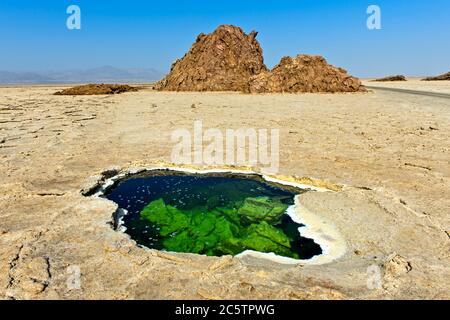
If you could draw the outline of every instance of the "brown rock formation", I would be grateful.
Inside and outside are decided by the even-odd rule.
[[[118,94],[126,92],[131,92],[139,90],[134,87],[128,85],[110,84],[88,84],[74,87],[60,91],[55,93],[55,95],[99,95],[114,94]]]
[[[229,25],[223,25],[209,35],[200,34],[192,47],[184,57],[173,64],[170,73],[162,80],[157,83],[154,88],[161,91],[238,91],[254,93],[273,92],[346,92],[366,91],[359,80],[347,74],[345,70],[328,65],[324,58],[317,56],[300,55],[295,58],[286,57],[270,72],[264,64],[262,50],[256,38],[256,31],[246,35],[241,28]]]
[[[279,64],[270,71],[265,71],[251,79],[247,91],[253,93],[286,92],[290,93],[305,92],[351,92],[366,91],[365,87],[361,84],[360,80],[347,74],[345,70],[328,64],[322,56],[299,55],[295,58],[289,57],[282,58]]]
[[[383,82],[400,81],[407,81],[406,77],[402,75],[397,75],[393,76],[390,76],[373,80],[373,81],[378,82]]]
[[[162,80],[155,85],[155,89],[165,91],[244,91],[248,84],[249,78],[267,69],[263,61],[262,49],[256,39],[257,33],[253,32],[248,35],[244,33],[241,28],[229,25],[223,25],[209,35],[200,34],[190,50],[183,58],[176,61],[172,66],[170,73]]]
[[[422,80],[424,81],[447,81],[445,80],[449,81],[450,79],[450,72],[447,73],[439,76],[433,77],[429,77]]]

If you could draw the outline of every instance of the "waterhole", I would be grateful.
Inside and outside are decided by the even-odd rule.
[[[248,250],[275,254],[279,256],[297,259],[309,259],[322,253],[321,247],[312,240],[302,237],[299,229],[302,225],[295,223],[287,213],[287,209],[294,204],[294,197],[306,190],[283,186],[268,182],[258,175],[214,174],[191,174],[165,170],[159,170],[127,177],[117,182],[105,192],[104,196],[118,204],[121,212],[125,212],[118,222],[123,230],[140,245],[150,248],[165,251],[191,253],[213,256],[236,255]]]

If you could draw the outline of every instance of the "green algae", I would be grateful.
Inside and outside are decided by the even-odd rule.
[[[295,196],[304,191],[289,189],[262,181],[259,177],[248,175],[239,176],[182,174],[165,170],[155,172],[138,174],[120,181],[104,195],[127,213],[115,222],[139,245],[154,249],[181,252],[190,252],[214,256],[235,255],[247,250],[255,250],[263,252],[274,252],[279,255],[303,259],[308,259],[322,253],[321,247],[311,239],[304,238],[298,231],[302,225],[292,220],[285,212],[286,207],[294,204]]]
[[[238,213],[244,223],[257,223],[261,221],[265,221],[272,224],[280,223],[281,217],[285,212],[288,207],[287,205],[282,203],[278,200],[272,200],[268,197],[258,197],[256,198],[246,198],[242,206],[239,208]]]
[[[143,209],[141,213],[141,217],[150,221],[158,224],[160,228],[160,235],[164,237],[184,229],[188,227],[190,223],[190,219],[183,213],[174,207],[170,206],[166,206],[163,199],[159,199],[150,203],[148,206]]]
[[[293,240],[280,229],[276,227],[279,223],[288,206],[277,199],[271,199],[267,197],[249,197],[241,201],[230,202],[226,207],[217,206],[221,203],[219,198],[212,198],[203,206],[198,206],[187,209],[180,209],[166,204],[162,198],[152,201],[140,212],[140,218],[155,223],[165,250],[176,252],[184,252],[202,254],[210,256],[236,255],[246,250],[265,252],[298,259],[300,254],[292,250],[291,244]]]

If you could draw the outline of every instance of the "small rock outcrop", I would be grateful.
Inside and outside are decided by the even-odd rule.
[[[296,57],[286,57],[282,58],[279,64],[270,71],[265,71],[254,77],[250,80],[247,92],[252,93],[271,93],[273,92],[280,93],[284,92],[289,93],[308,93],[329,92],[333,93],[340,92],[362,92],[366,91],[360,80],[347,74],[346,70],[329,65],[325,59],[321,56],[303,55],[299,55]]]
[[[425,81],[450,81],[450,72],[447,73],[442,75],[441,75],[433,77],[428,77],[422,80]]]
[[[256,39],[257,33],[253,32],[249,34],[245,34],[241,28],[229,25],[222,25],[209,35],[200,34],[190,50],[183,58],[176,61],[172,66],[170,73],[163,79],[155,85],[155,89],[165,91],[244,91],[248,84],[249,78],[267,69],[264,64],[262,50],[259,43]]]
[[[407,81],[406,77],[402,75],[396,75],[394,76],[390,76],[373,80],[375,82],[384,82],[401,81]]]
[[[120,94],[126,92],[133,92],[138,91],[138,88],[127,85],[117,84],[87,84],[66,89],[55,93],[55,95],[99,95],[116,94]]]

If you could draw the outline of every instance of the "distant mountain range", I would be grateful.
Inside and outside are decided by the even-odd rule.
[[[163,74],[156,70],[152,69],[122,69],[109,66],[105,66],[97,68],[84,70],[52,71],[44,72],[18,72],[0,71],[0,83],[5,84],[40,84],[63,83],[126,83],[153,82],[161,79]]]

